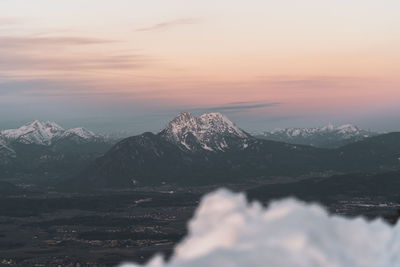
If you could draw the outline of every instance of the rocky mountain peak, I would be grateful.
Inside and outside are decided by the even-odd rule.
[[[166,140],[179,145],[184,149],[189,150],[223,151],[229,148],[229,143],[233,138],[240,143],[244,143],[250,136],[239,128],[225,116],[219,113],[212,113],[204,114],[199,117],[195,117],[187,112],[183,112],[166,125],[166,126],[159,134]]]

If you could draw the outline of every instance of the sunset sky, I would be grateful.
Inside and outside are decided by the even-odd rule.
[[[82,125],[94,130],[111,131],[125,130],[138,133],[148,130],[156,131],[180,111],[189,111],[195,114],[212,111],[224,113],[245,130],[267,130],[279,127],[303,127],[347,123],[353,123],[365,128],[386,131],[400,129],[400,1],[396,0],[250,0],[246,1],[224,0],[181,1],[173,0],[67,0],[0,0],[0,128],[12,127],[32,119],[53,120],[67,127]]]

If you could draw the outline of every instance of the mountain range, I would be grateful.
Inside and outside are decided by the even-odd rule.
[[[362,140],[366,138],[378,135],[378,133],[362,129],[350,124],[346,124],[336,127],[331,124],[327,125],[327,126],[315,128],[293,128],[279,129],[272,131],[255,132],[251,133],[258,138],[289,143],[307,145],[325,148],[335,148],[358,141]]]
[[[65,129],[53,122],[44,122],[36,120],[15,129],[9,129],[0,131],[0,177],[7,178],[34,176],[41,176],[39,177],[52,176],[57,177],[60,173],[65,174],[69,171],[72,175],[77,172],[89,162],[100,156],[112,146],[113,141],[102,136],[94,133],[84,128]]]
[[[334,149],[319,148],[307,145],[292,144],[256,138],[242,130],[224,116],[218,113],[205,114],[199,117],[195,117],[189,113],[182,113],[170,121],[158,134],[146,133],[125,139],[115,145],[103,156],[97,159],[76,179],[87,186],[123,187],[141,184],[160,184],[165,183],[188,184],[212,184],[236,182],[248,182],[254,180],[263,180],[278,176],[325,175],[334,173],[390,171],[399,168],[400,146],[400,133],[394,133],[369,137],[364,136],[362,140]],[[341,127],[342,133],[354,132],[351,127]]]
[[[202,185],[236,183],[247,183],[253,181],[267,181],[272,178],[286,177],[323,176],[360,172],[367,173],[389,172],[398,170],[400,166],[400,133],[376,134],[350,125],[308,129],[293,129],[278,132],[288,137],[292,141],[270,140],[254,136],[239,128],[225,116],[219,113],[204,114],[198,117],[184,111],[173,119],[158,133],[147,132],[140,135],[129,137],[117,142],[96,134],[83,128],[64,129],[55,123],[35,121],[15,129],[0,131],[0,178],[8,178],[27,179],[32,182],[52,180],[54,184],[62,181],[59,185],[76,188],[103,188],[130,187],[140,185],[158,185],[163,184]],[[316,135],[326,143],[294,144],[299,142],[293,140],[297,136],[316,140]],[[331,136],[336,136],[338,140],[350,143],[337,147],[339,141],[334,146]]]

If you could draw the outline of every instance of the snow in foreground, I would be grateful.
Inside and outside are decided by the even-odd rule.
[[[308,205],[291,199],[275,202],[265,209],[258,203],[247,203],[244,194],[235,194],[222,189],[206,196],[201,203],[189,225],[189,234],[176,248],[174,254],[169,262],[163,262],[161,255],[154,258],[145,266],[188,266],[192,267],[203,266],[227,267],[236,266],[270,266],[277,267],[298,266],[322,266],[326,267],[339,266],[362,267],[400,266],[400,224],[393,228],[380,220],[368,222],[361,218],[351,219],[328,215],[324,209],[316,205]],[[132,267],[137,265],[123,264],[124,267]]]

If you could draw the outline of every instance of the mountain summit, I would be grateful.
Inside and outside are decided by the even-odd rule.
[[[185,150],[196,151],[200,150],[217,151],[224,151],[234,146],[236,147],[240,146],[246,149],[248,140],[252,138],[251,136],[239,128],[225,116],[219,113],[212,113],[204,114],[199,117],[196,117],[187,112],[183,112],[167,124],[165,128],[158,134],[169,142],[176,144]]]

